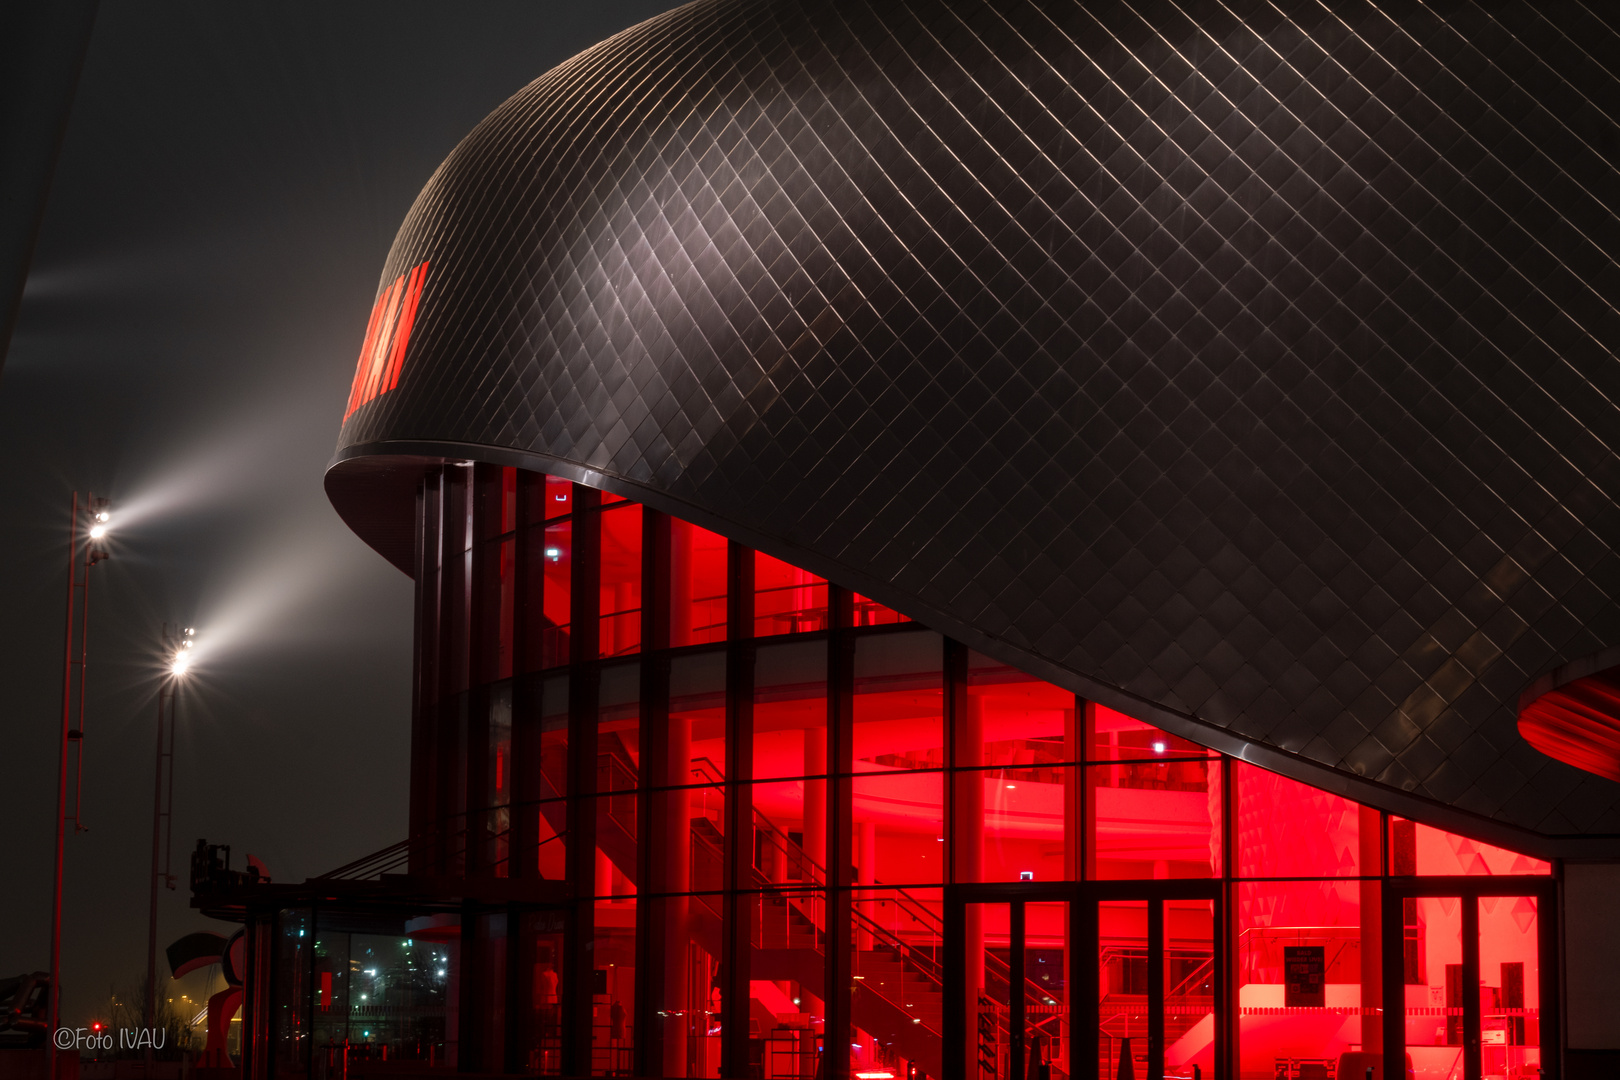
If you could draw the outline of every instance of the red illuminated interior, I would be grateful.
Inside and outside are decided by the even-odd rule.
[[[1214,1074],[1216,1023],[1234,1024],[1241,1075],[1356,1061],[1382,1038],[1378,962],[1386,933],[1401,935],[1408,1049],[1417,1075],[1446,1075],[1464,1035],[1446,1016],[1460,990],[1461,905],[1477,903],[1482,1007],[1503,1075],[1526,1075],[1540,1059],[1536,897],[1413,898],[1396,928],[1371,917],[1389,884],[1433,877],[1546,879],[1548,863],[1377,811],[1208,749],[948,641],[891,609],[707,530],[560,480],[480,467],[474,499],[445,495],[448,514],[483,514],[433,572],[449,597],[472,575],[475,610],[438,617],[451,643],[476,625],[497,660],[475,659],[477,722],[458,710],[448,740],[487,739],[480,806],[448,805],[482,823],[487,872],[586,881],[596,981],[588,1046],[593,1074],[624,1073],[636,1065],[638,1038],[656,1036],[655,1074],[719,1077],[729,1023],[746,1024],[763,1080],[813,1080],[829,1007],[822,979],[830,941],[849,949],[850,1068],[856,1076],[939,1077],[946,1034],[942,967],[946,887],[1025,882],[1181,883],[1226,891],[1236,983],[1232,1017],[1217,1017],[1212,984],[1217,943],[1227,939],[1210,898],[1098,902],[1095,941],[1076,941],[1069,902],[1030,901],[1017,931],[1009,903],[973,905],[969,962],[979,1014],[967,1030],[997,1043],[975,1080],[1009,1080],[1011,1003],[1023,994],[1027,1046],[1056,1077],[1118,1074],[1128,1053],[1136,1076],[1148,1075],[1146,1018],[1152,986],[1164,1011],[1164,1075]],[[1077,949],[1100,991],[1097,1063],[1073,1061],[1069,964]],[[521,948],[542,988],[558,975],[562,952],[537,938]],[[535,1014],[535,1061],[558,1063],[559,1014]],[[748,978],[728,982],[736,932],[749,938]],[[572,738],[590,736],[595,765],[571,761]],[[471,798],[441,779],[430,798]],[[662,944],[637,943],[656,924]],[[512,656],[521,622],[524,657]]]

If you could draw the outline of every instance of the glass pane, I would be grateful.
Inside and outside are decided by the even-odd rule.
[[[599,688],[597,742],[597,792],[627,792],[637,788],[639,775],[640,693],[640,663],[632,662],[606,666],[601,671]]]
[[[600,606],[599,655],[605,657],[629,655],[639,651],[641,638],[642,558],[642,507],[628,503],[601,514]]]
[[[1328,881],[1243,883],[1237,889],[1239,1044],[1243,1074],[1263,1070],[1270,1076],[1273,1063],[1337,1061],[1338,1054],[1364,1046],[1370,1028],[1382,1019],[1377,1016],[1360,1017],[1363,953],[1380,948],[1376,935],[1364,941],[1360,920],[1360,882]]]
[[[812,1011],[805,999],[816,1000],[795,976],[802,973],[783,963],[777,950],[791,947],[766,945],[773,952],[757,954],[753,975],[780,975],[788,977],[754,979],[750,984],[750,1039],[755,1056],[752,1075],[767,1080],[814,1080],[818,1055],[811,1017],[822,1015]],[[755,935],[755,940],[800,942],[798,949],[811,949],[798,904],[799,897],[773,895],[754,898],[753,916],[768,928]]]
[[[668,1077],[695,1077],[715,1075],[707,1065],[719,1061],[715,1056],[702,1063],[711,1026],[708,1010],[712,973],[717,966],[702,942],[707,940],[719,947],[712,935],[697,933],[694,917],[697,901],[685,896],[651,898],[637,898],[650,939],[650,972],[637,972],[639,992],[649,995],[654,1029],[649,1034],[650,1074]]]
[[[780,560],[756,551],[755,564],[754,634],[758,636],[805,632],[826,629],[828,617],[827,584],[825,580]]]
[[[429,931],[427,938],[413,933],[403,937],[354,934],[351,940],[351,959],[370,961],[363,966],[374,1001],[379,992],[386,1004],[370,1017],[360,1036],[373,1042],[372,1059],[378,1058],[376,1042],[387,1039],[387,1046],[380,1055],[383,1060],[434,1062],[443,1058],[446,1008],[451,984],[449,954],[441,932]]]
[[[863,774],[853,779],[852,818],[853,850],[849,856],[858,870],[858,883],[866,887],[881,884],[929,884],[943,882],[946,869],[940,839],[944,834],[944,774],[915,772],[880,775]]]
[[[520,944],[518,986],[528,997],[528,1023],[521,1028],[524,1071],[531,1075],[560,1076],[562,1039],[560,990],[562,981],[565,935],[565,923],[559,912],[531,912],[521,915],[522,936]]]
[[[1483,1075],[1489,1077],[1526,1077],[1539,1075],[1541,1056],[1538,919],[1537,900],[1532,897],[1481,897],[1479,902],[1479,970],[1481,985],[1481,1034]]]
[[[936,889],[910,890],[857,890],[851,897],[854,927],[852,1016],[856,1030],[852,1058],[853,1072],[890,1072],[899,1079],[917,1073],[938,1076],[942,1061],[943,957],[942,893]]]
[[[723,782],[726,757],[725,719],[725,690],[726,660],[723,650],[673,658],[670,668],[670,697],[669,706],[671,755],[676,754],[682,746],[687,756],[679,775],[670,775],[671,784],[713,784]]]
[[[637,827],[635,792],[625,792],[599,795],[574,806],[576,814],[595,813],[596,851],[594,861],[594,896],[599,897],[621,897],[635,895]]]
[[[805,848],[807,783],[803,781],[780,781],[752,785],[755,885],[763,887],[797,885],[821,887],[826,883],[825,869],[819,861],[809,857]],[[824,814],[824,805],[818,804],[819,812]],[[825,830],[824,820],[819,826]],[[824,782],[816,786],[824,788]]]
[[[1025,905],[1024,969],[1025,973],[1025,1039],[1027,1059],[1026,1076],[1050,1075],[1051,1080],[1062,1080],[1070,1075],[1069,1048],[1072,1036],[1070,1026],[1070,999],[1067,975],[1069,967],[1069,904],[1033,902]]]
[[[1098,1028],[1099,1077],[1119,1077],[1121,1057],[1130,1057],[1135,1077],[1146,1077],[1149,1057],[1148,1030],[1149,951],[1148,946],[1148,903],[1144,901],[1111,901],[1099,903],[1096,950],[1099,983]]]
[[[595,905],[594,977],[592,1002],[591,1076],[632,1076],[633,1045],[631,1019],[634,1014],[636,985],[635,970],[635,899],[597,900]]]
[[[459,1011],[460,1037],[460,1062],[481,1073],[498,1073],[502,1068],[505,1056],[506,1004],[508,944],[507,937],[508,920],[504,913],[463,916],[473,920],[474,936],[468,947],[475,952],[476,959],[469,957],[468,968],[479,973],[482,984],[477,988],[476,1007]]]
[[[977,737],[959,741],[955,764],[959,767],[979,765],[1025,766],[1078,761],[1074,694],[976,653],[970,653],[967,695],[967,713],[961,726]]]
[[[1161,763],[1111,763],[1091,765],[1084,768],[1087,813],[1094,816],[1091,831],[1096,840],[1087,855],[1092,861],[1087,874],[1098,879],[1202,878],[1212,876],[1218,870],[1220,849],[1220,773],[1216,761],[1182,759]]]
[[[501,468],[498,519],[498,527],[501,534],[513,532],[517,524],[517,500],[518,470],[510,467]]]
[[[542,799],[561,798],[567,794],[568,784],[569,695],[568,676],[560,674],[544,678],[540,691],[540,780],[537,796]]]
[[[484,640],[492,645],[478,660],[479,680],[485,682],[511,677],[513,667],[512,643],[516,577],[515,570],[516,542],[514,537],[483,542],[479,608]]]
[[[510,819],[512,754],[512,684],[507,682],[490,688],[487,718],[488,758],[486,763],[485,820],[486,842],[482,860],[495,876],[509,877],[508,857],[511,823]]]
[[[531,812],[536,813],[537,845],[535,866],[541,880],[562,881],[566,875],[567,823],[567,803],[563,800],[549,800],[537,804]]]
[[[566,520],[549,526],[544,531],[543,559],[544,575],[543,598],[543,618],[541,628],[541,665],[545,668],[569,663],[572,549],[572,522]]]
[[[546,476],[545,483],[544,518],[548,520],[571,513],[573,504],[573,485],[570,481],[554,476]]]
[[[1236,845],[1239,877],[1308,877],[1353,876],[1361,874],[1359,829],[1360,807],[1356,803],[1253,766],[1234,763],[1237,791]],[[1377,866],[1368,869],[1376,875]]]
[[[853,742],[854,768],[856,772],[944,768],[946,764],[943,719],[943,643],[940,635],[924,631],[863,636],[856,640],[854,662]]]
[[[1406,940],[1405,1005],[1404,1036],[1408,1055],[1418,1076],[1462,1076],[1465,985],[1461,932],[1462,906],[1466,901],[1453,897],[1411,899],[1403,902]]]
[[[675,647],[724,641],[726,636],[727,610],[727,568],[728,542],[724,537],[692,524],[676,519],[671,521],[671,611],[670,644]]]
[[[686,789],[688,819],[690,823],[690,881],[692,890],[705,893],[717,893],[724,888],[724,862],[725,804],[727,789],[716,785]],[[697,899],[715,919],[720,917],[721,904],[719,896],[704,896]]]
[[[1072,840],[1077,831],[1065,826],[1072,820],[1075,795],[1075,766],[1057,765],[1037,768],[988,770],[975,774],[961,774],[963,781],[975,778],[981,791],[983,813],[977,826],[970,824],[982,848],[982,881],[1060,881],[1072,879],[1066,868],[1073,865]]]
[[[1139,761],[1154,762],[1186,756],[1204,757],[1212,754],[1209,750],[1101,705],[1090,704],[1088,761]]]
[[[314,968],[312,982],[314,1000],[312,1020],[314,1067],[317,1074],[331,1075],[333,1065],[341,1072],[344,1049],[349,1040],[348,1022],[351,1010],[351,967],[349,951],[349,933],[327,931],[316,936],[313,949]],[[355,990],[354,1012],[369,1012],[372,1006],[364,975],[360,975],[361,986]]]
[[[1419,823],[1392,817],[1390,841],[1390,872],[1395,875],[1454,876],[1548,875],[1552,872],[1548,862],[1467,838]]]
[[[824,640],[761,645],[756,651],[753,726],[754,735],[753,776],[755,780],[826,775],[826,699],[827,647]]]
[[[1010,906],[1006,904],[970,904],[965,905],[965,981],[967,1028],[960,1036],[966,1040],[967,1075],[978,1080],[1023,1080],[1011,1076],[1011,1051],[1009,1035],[1010,927]]]
[[[1164,990],[1163,1015],[1166,1077],[1191,1077],[1195,1068],[1203,1075],[1214,1077],[1215,1003],[1215,926],[1212,900],[1165,900],[1164,904],[1163,981]]]
[[[853,596],[853,626],[858,627],[898,624],[913,621],[908,617],[856,592]]]
[[[393,935],[354,934],[323,928],[314,938],[313,1004],[315,1069],[319,1075],[340,1076],[345,1065],[386,1061],[445,1064],[449,987],[453,985],[450,937],[460,938],[457,928],[434,927],[425,934]]]
[[[535,814],[535,865],[540,878],[548,880],[561,880],[565,877],[566,859],[567,809],[563,799],[568,789],[569,694],[567,674],[557,674],[544,679],[540,687],[539,782],[535,789],[540,802],[528,811]]]

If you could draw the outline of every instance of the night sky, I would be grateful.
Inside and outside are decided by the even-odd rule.
[[[651,0],[579,3],[102,3],[0,388],[0,565],[6,568],[0,647],[0,721],[6,734],[0,765],[7,853],[0,888],[0,976],[47,968],[68,510],[74,488],[113,498],[113,559],[93,569],[84,818],[91,831],[68,839],[62,1020],[80,1024],[107,999],[108,989],[144,980],[159,631],[165,621],[197,627],[200,655],[180,699],[174,842],[179,889],[161,897],[159,947],[192,929],[232,930],[189,911],[188,854],[198,836],[259,856],[279,882],[314,876],[405,837],[412,585],[344,527],[321,489],[383,261],[398,224],[433,169],[483,116],[532,79],[589,44],[672,5]]]

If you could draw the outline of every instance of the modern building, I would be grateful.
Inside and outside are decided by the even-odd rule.
[[[401,1073],[986,1080],[1086,1077],[1612,1076],[1620,1046],[1611,907],[1620,837],[1612,667],[1620,662],[1620,425],[1615,306],[1617,36],[1610,20],[1582,5],[1224,5],[700,0],[617,35],[539,78],[480,124],[434,174],[398,234],[366,332],[327,489],[347,524],[416,583],[416,646],[409,839],[304,885],[200,888],[198,906],[249,923],[243,1071],[254,1080]]]

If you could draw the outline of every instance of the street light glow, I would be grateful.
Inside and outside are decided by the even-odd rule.
[[[193,659],[191,651],[195,644],[195,629],[191,627],[185,627],[171,663],[171,671],[177,676],[185,675]]]
[[[92,539],[101,539],[107,534],[107,527],[103,524],[98,523],[90,529],[89,534]]]

